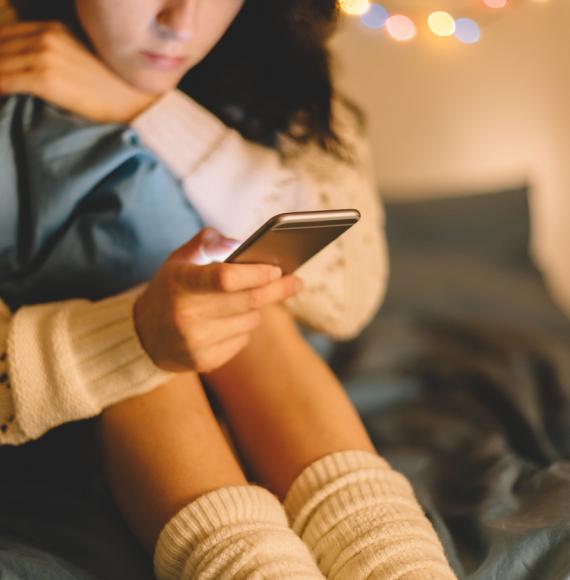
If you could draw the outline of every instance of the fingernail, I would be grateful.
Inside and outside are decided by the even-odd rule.
[[[282,276],[282,272],[281,268],[277,267],[272,267],[270,273],[270,279],[273,281],[281,278]]]
[[[228,249],[233,250],[237,249],[241,244],[241,242],[232,238],[221,237],[221,243],[224,247]]]
[[[209,244],[213,242],[218,242],[221,236],[220,235],[215,229],[211,228],[206,228],[203,234],[203,235],[202,239],[203,243]]]

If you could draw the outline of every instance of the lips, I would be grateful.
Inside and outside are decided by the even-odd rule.
[[[182,67],[188,60],[184,57],[176,57],[145,51],[141,52],[147,63],[160,70],[169,71],[176,70]]]

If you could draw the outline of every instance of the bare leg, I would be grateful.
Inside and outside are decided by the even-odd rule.
[[[205,378],[218,399],[227,418],[239,450],[257,478],[282,499],[294,480],[306,466],[329,453],[346,450],[361,450],[374,452],[374,448],[357,414],[336,377],[306,342],[297,329],[290,315],[282,307],[269,307],[264,311],[262,325],[252,336],[250,344],[237,357]]]
[[[198,377],[186,373],[146,395],[127,400],[105,411],[98,423],[104,465],[114,496],[130,527],[153,556],[154,571],[158,579],[225,578],[262,576],[267,579],[290,577],[315,580],[323,578],[307,547],[288,525],[287,516],[278,499],[264,489],[248,484],[215,418]]]
[[[106,409],[98,419],[98,431],[106,475],[116,501],[131,528],[145,547],[152,552],[161,529],[178,511],[200,495],[225,486],[244,485],[247,481],[216,420],[197,374],[192,373],[180,374],[170,382],[145,395],[129,399]]]
[[[292,526],[310,549],[324,576],[333,580],[363,580],[395,578],[451,580],[455,577],[448,564],[437,536],[417,501],[407,480],[376,454],[360,420],[338,381],[298,332],[289,314],[281,308],[273,307],[264,312],[262,327],[254,334],[249,346],[225,366],[207,377],[225,412],[239,448],[257,478],[283,499]]]

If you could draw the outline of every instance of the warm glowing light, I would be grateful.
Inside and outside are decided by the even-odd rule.
[[[480,29],[478,23],[469,18],[461,18],[455,21],[455,37],[459,40],[464,43],[470,44],[478,42],[480,39]]]
[[[491,8],[503,8],[507,5],[507,0],[483,0],[486,5]]]
[[[446,12],[442,11],[438,11],[430,14],[428,18],[428,23],[429,27],[433,33],[439,36],[445,37],[453,35],[455,31],[455,22],[452,16]]]
[[[415,36],[416,32],[416,27],[411,19],[403,15],[394,15],[389,17],[386,23],[386,29],[390,36],[396,40],[401,41],[409,40]]]
[[[389,16],[387,10],[379,4],[372,4],[367,12],[360,17],[364,25],[372,29],[378,29],[382,28],[385,24]]]
[[[371,5],[369,0],[338,0],[338,4],[341,10],[346,13],[350,15],[363,15],[370,9]]]

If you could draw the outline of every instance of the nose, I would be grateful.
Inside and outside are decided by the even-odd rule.
[[[188,41],[194,34],[198,23],[199,5],[202,0],[170,0],[163,8],[156,17],[157,31],[162,38],[175,40]]]

